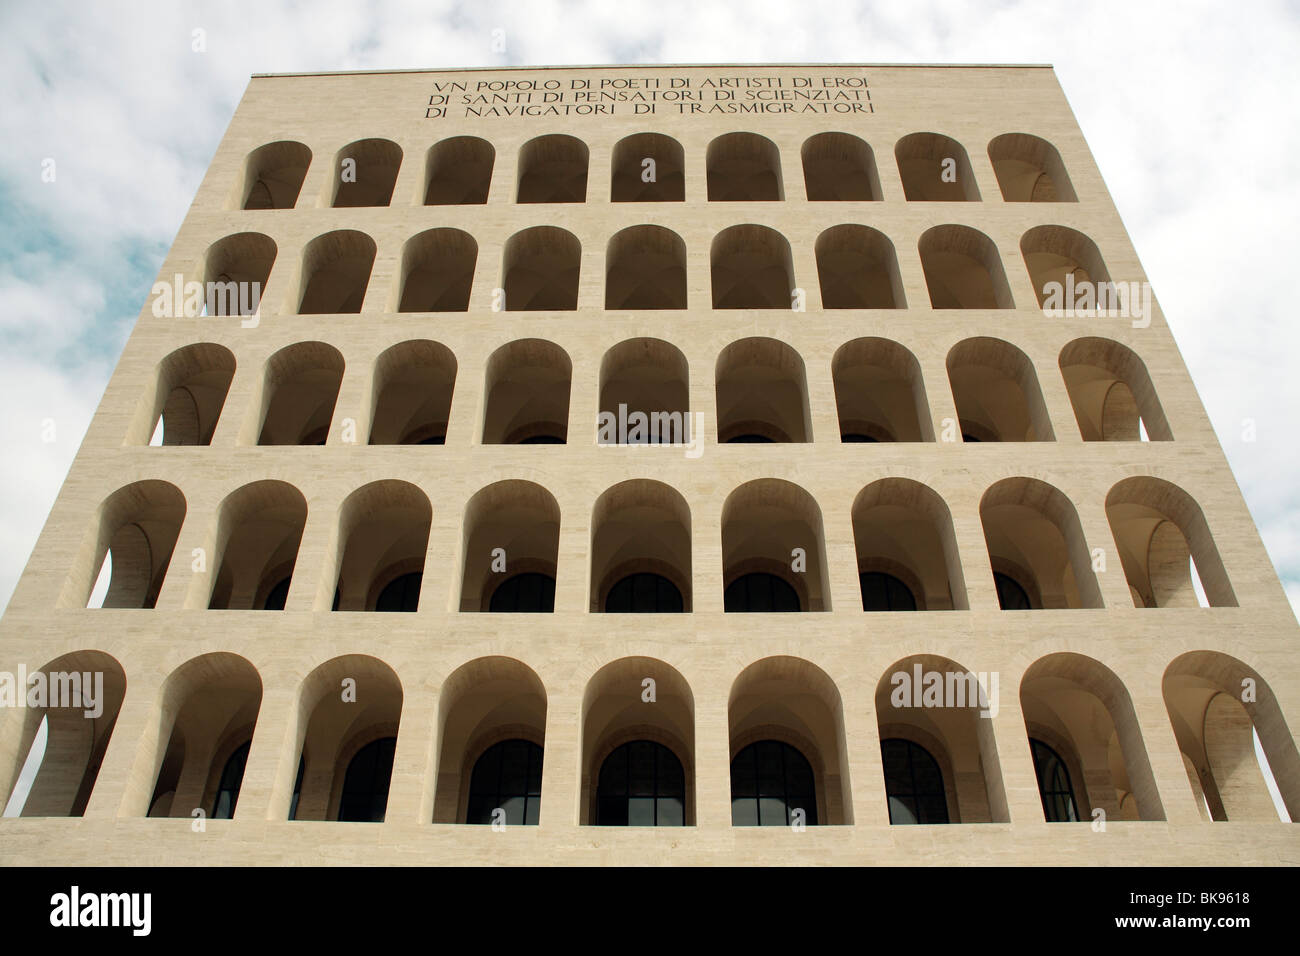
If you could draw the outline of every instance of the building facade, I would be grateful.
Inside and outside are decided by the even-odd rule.
[[[0,667],[11,677],[0,719],[0,772],[12,815],[0,821],[0,857],[12,863],[1278,864],[1300,861],[1300,841],[1283,816],[1300,815],[1300,682],[1296,620],[1097,167],[1050,67],[807,66],[559,68],[257,76],[252,79],[162,268],[0,626]]]

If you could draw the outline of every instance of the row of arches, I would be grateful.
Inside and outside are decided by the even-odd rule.
[[[800,657],[766,657],[746,667],[731,684],[727,707],[732,826],[847,825],[854,822],[844,704],[834,680],[815,664]],[[932,655],[912,655],[891,665],[876,684],[873,702],[889,818],[892,825],[1010,822],[993,722],[980,715],[997,690],[957,662]],[[580,709],[578,824],[604,826],[688,826],[696,824],[696,708],[689,682],[662,659],[628,657],[608,662],[587,679]],[[1163,820],[1167,817],[1132,700],[1121,679],[1100,660],[1063,651],[1039,658],[1020,677],[1019,700],[1045,821]],[[267,807],[268,819],[383,822],[401,734],[420,735],[402,722],[404,690],[396,672],[375,657],[348,654],[319,665],[300,683],[292,713]],[[1197,650],[1177,657],[1163,673],[1163,698],[1196,805],[1205,821],[1284,821],[1300,812],[1300,759],[1273,691],[1254,669],[1223,653]],[[439,688],[431,822],[438,823],[537,825],[540,815],[548,717],[548,691],[535,671],[517,659],[498,656],[470,660],[448,675]],[[163,681],[157,713],[139,742],[132,773],[153,784],[124,796],[120,816],[233,818],[252,749],[279,748],[281,742],[256,735],[264,687],[255,666],[239,655],[218,651],[189,660]],[[89,669],[108,675],[104,713],[87,727],[79,707],[26,710],[6,770],[7,816],[83,815],[126,693],[126,675],[112,656],[87,649],[51,661],[41,673]],[[971,689],[971,697],[935,705],[901,688],[909,676],[924,674]],[[1269,780],[1281,799],[1275,810]]]
[[[786,198],[779,147],[769,139],[756,133],[734,132],[715,137],[705,151],[708,201],[780,201]],[[806,139],[800,151],[805,190],[808,201],[878,201],[884,198],[873,149],[861,137],[843,132],[823,132]],[[680,142],[665,134],[644,132],[625,136],[612,147],[610,202],[681,202],[685,200],[685,154]],[[980,201],[981,194],[964,145],[940,133],[922,132],[903,136],[893,150],[906,201]],[[1024,132],[997,135],[987,146],[988,155],[1004,201],[1074,202],[1075,192],[1056,148],[1044,139]],[[590,149],[582,139],[566,134],[545,134],[525,142],[519,151],[515,201],[519,203],[579,203],[586,202]],[[422,200],[425,205],[483,204],[488,200],[496,154],[493,144],[479,137],[457,135],[434,144],[426,153]],[[323,205],[338,207],[390,206],[403,158],[402,147],[388,139],[370,138],[349,143],[335,154],[333,172],[321,198]],[[311,149],[297,141],[279,141],[261,146],[248,155],[234,193],[242,209],[294,208],[312,158]]]
[[[889,476],[864,487],[855,498],[851,513],[863,611],[966,610],[969,600],[951,514],[940,494],[912,479]],[[720,513],[725,611],[818,611],[831,609],[821,508],[808,491],[783,479],[756,479],[734,489]],[[634,478],[613,486],[596,499],[591,515],[589,611],[681,613],[693,611],[692,520],[688,501],[669,484]],[[991,574],[1002,609],[1102,608],[1097,563],[1070,498],[1045,481],[1020,476],[996,482],[981,498],[980,513]],[[1198,607],[1195,578],[1211,606],[1237,606],[1236,597],[1200,506],[1186,492],[1164,479],[1144,476],[1123,479],[1111,489],[1104,504],[1134,607]],[[418,609],[433,509],[418,486],[396,479],[371,482],[344,499],[331,535],[328,580],[309,602],[319,611],[414,611]],[[466,503],[462,531],[459,611],[551,612],[554,606],[561,523],[560,505],[545,487],[511,478],[481,488]],[[245,485],[227,496],[203,545],[213,564],[205,592],[194,582],[186,607],[283,610],[307,518],[307,501],[292,484],[268,479]],[[64,595],[64,606],[85,606],[101,593],[103,607],[147,608],[155,605],[186,512],[183,494],[167,481],[149,480],[128,485],[107,499],[75,560]]]
[[[611,347],[600,361],[598,418],[593,427],[597,444],[692,444],[705,438],[693,429],[688,361],[678,347],[658,338],[634,338]],[[750,337],[725,346],[714,367],[718,443],[807,442],[814,440],[805,364],[798,351],[774,338]],[[958,420],[940,440],[976,442],[1052,441],[1056,438],[1032,359],[1002,338],[974,337],[952,347],[945,363]],[[831,372],[842,443],[936,441],[936,436],[922,368],[910,350],[887,338],[863,337],[844,344],[832,355]],[[563,444],[568,442],[572,360],[560,346],[542,339],[521,339],[496,348],[486,363],[479,441],[485,444]],[[1172,432],[1144,362],[1133,350],[1111,339],[1087,337],[1071,341],[1059,352],[1058,363],[1082,438],[1087,441],[1173,440]],[[354,439],[371,444],[444,444],[451,418],[459,363],[449,348],[431,340],[412,340],[387,348],[376,360],[365,416]],[[284,347],[268,359],[239,437],[240,445],[323,445],[328,437],[345,368],[343,354],[324,342],[303,342]],[[209,445],[237,370],[233,352],[214,343],[195,343],[171,353],[158,364],[153,382],[138,403],[126,444]]]
[[[747,222],[729,227],[715,235],[710,247],[712,309],[803,309],[789,242],[777,229]],[[638,224],[617,232],[606,244],[604,309],[613,311],[682,310],[688,307],[687,246],[678,233],[662,225]],[[866,225],[845,223],[821,231],[814,246],[823,309],[903,309],[908,307],[894,243],[882,232]],[[918,240],[918,254],[932,309],[1012,309],[1015,305],[998,246],[987,234],[964,224],[944,224],[927,229]],[[570,311],[578,309],[582,246],[575,234],[557,226],[542,225],[518,231],[504,243],[500,285],[493,293],[493,311]],[[469,232],[441,226],[414,235],[403,246],[399,276],[383,310],[402,313],[468,312],[479,249]],[[1061,225],[1039,225],[1024,232],[1019,246],[1040,307],[1048,309],[1067,308],[1107,310],[1111,278],[1096,244],[1080,231]],[[335,230],[313,238],[304,248],[290,309],[300,314],[344,314],[362,312],[377,251],[373,238],[357,230]],[[245,232],[224,237],[208,247],[201,266],[208,288],[266,287],[278,252],[275,241],[261,233]],[[211,315],[251,314],[258,310],[251,296],[214,296],[207,305]],[[1072,290],[1091,289],[1086,302]]]

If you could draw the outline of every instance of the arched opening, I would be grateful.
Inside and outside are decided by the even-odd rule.
[[[681,674],[663,661],[642,657],[626,657],[604,665],[588,682],[582,702],[582,771],[579,824],[606,826],[695,826],[694,735],[695,710],[692,692]]]
[[[561,134],[551,134],[537,137],[524,144],[520,149],[517,203],[585,203],[587,185],[589,154],[586,144],[573,136]]]
[[[963,440],[987,442],[1053,441],[1054,434],[1032,361],[1019,349],[1004,340],[987,337],[976,337],[959,342],[948,352],[947,367]]]
[[[129,445],[160,444],[165,446],[206,445],[210,443],[225,402],[236,367],[234,355],[228,348],[211,343],[197,343],[173,351],[158,364],[151,386],[140,400],[125,443]]]
[[[592,612],[670,613],[691,611],[691,515],[685,499],[669,485],[647,479],[632,479],[611,487],[596,500],[592,517],[590,608]]]
[[[482,440],[483,444],[564,444],[566,440],[572,367],[568,354],[552,343],[538,339],[523,339],[506,344],[493,352],[487,364]]]
[[[485,204],[488,198],[496,151],[488,141],[472,136],[457,136],[442,140],[430,148],[427,154],[427,185],[424,200],[424,205],[454,205]]]
[[[890,821],[892,825],[1010,822],[991,716],[996,712],[997,685],[988,675],[978,674],[947,658],[933,655],[914,655],[898,661],[885,672],[877,686],[875,701]]]
[[[659,339],[640,338],[626,340],[608,350],[602,360],[600,374],[600,391],[597,439],[598,444],[684,444],[700,437],[691,435],[692,424],[689,408],[689,376],[686,357],[676,347]]]
[[[1031,608],[1098,608],[1103,606],[1089,551],[1074,505],[1061,491],[1046,483],[1026,476],[999,480],[984,493],[980,509],[992,573],[1009,578],[1023,590]],[[998,586],[999,600],[1004,601],[1004,586]],[[1015,605],[1002,604],[1004,610],[1015,609]]]
[[[393,582],[408,575],[423,575],[432,512],[428,498],[417,486],[400,480],[380,480],[368,484],[349,495],[341,507],[337,540],[337,582],[332,609],[338,611],[381,611],[378,605],[381,594]],[[389,592],[384,609],[417,610],[419,581],[407,578],[396,592]],[[412,589],[416,592],[413,601],[409,593]]]
[[[465,513],[462,587],[459,606],[461,611],[553,612],[555,579],[558,560],[560,509],[554,497],[542,486],[523,480],[502,480],[479,490],[468,502]]]
[[[929,487],[908,478],[883,478],[865,487],[854,500],[852,519],[863,611],[967,609],[968,605],[956,539],[949,510],[941,497]]]
[[[769,442],[808,442],[812,439],[804,361],[793,348],[774,339],[755,337],[732,342],[720,353],[715,369],[718,438],[720,444],[749,440],[748,435]]]
[[[307,515],[307,503],[301,492],[290,484],[275,480],[262,480],[245,485],[227,497],[220,508],[213,554],[218,571],[213,581],[208,607],[212,609],[282,609],[287,596]]]
[[[840,132],[825,132],[811,137],[805,141],[801,151],[807,199],[811,201],[879,201],[883,197],[873,154],[869,145],[857,136]]]
[[[153,608],[159,595],[186,510],[185,498],[175,486],[163,481],[151,479],[132,483],[118,490],[102,503],[94,520],[94,530],[85,537],[70,570],[61,601],[64,607],[86,607],[102,568],[108,563],[111,572],[102,604],[102,608]]]
[[[910,201],[975,202],[981,198],[966,151],[960,143],[945,135],[929,132],[910,134],[899,140],[894,149],[906,200]]]
[[[376,360],[373,387],[373,414],[368,442],[373,445],[404,444],[402,445],[444,444],[457,372],[457,362],[451,351],[441,344],[426,340],[413,340],[390,347]]]
[[[684,151],[679,142],[671,137],[656,133],[638,133],[621,138],[613,148],[611,175],[611,202],[684,202]]]
[[[1103,819],[1165,820],[1165,816],[1131,698],[1117,675],[1096,660],[1075,653],[1055,653],[1039,659],[1027,669],[1021,683],[1020,701],[1038,780],[1046,822],[1091,821],[1100,809]]]
[[[302,143],[291,141],[280,141],[261,146],[250,153],[245,161],[243,175],[238,192],[238,206],[245,210],[292,209],[295,205],[312,157],[311,150]]]
[[[261,298],[277,254],[276,244],[269,236],[255,232],[246,232],[225,237],[212,244],[205,253],[203,263],[205,298],[205,313],[209,316],[251,316],[259,311]]]
[[[4,816],[82,816],[90,798],[127,688],[123,667],[112,657],[100,651],[85,650],[59,656],[28,676],[28,685],[17,689],[26,706],[6,708],[3,743],[0,755],[0,792],[6,795]]]
[[[721,523],[724,583],[730,596],[723,594],[728,611],[796,610],[805,611],[830,610],[830,598],[825,575],[825,551],[820,508],[810,494],[791,482],[771,478],[753,480],[732,491],[724,504]],[[798,599],[798,607],[789,607],[790,596],[780,585],[793,590]],[[731,590],[743,578],[744,583]]]
[[[1112,340],[1095,337],[1086,337],[1072,341],[1063,348],[1059,357],[1059,364],[1083,439],[1087,441],[1139,441],[1144,433],[1152,442],[1173,440],[1172,432],[1145,364],[1133,350]]]
[[[262,393],[257,445],[322,445],[326,443],[344,369],[344,358],[336,348],[321,342],[302,342],[281,349],[268,359]]]
[[[716,137],[709,144],[706,155],[708,201],[779,201],[785,199],[781,175],[779,150],[771,140],[753,133],[735,132]]]
[[[401,292],[396,312],[464,312],[468,310],[477,256],[477,244],[467,232],[451,228],[436,228],[422,232],[406,242],[403,252],[401,276]]]
[[[997,136],[989,143],[988,153],[1005,202],[1076,202],[1077,198],[1058,152],[1052,144],[1039,137],[1023,133],[1008,133]]]
[[[506,243],[503,256],[504,292],[503,308],[508,311],[567,311],[577,309],[581,248],[579,240],[570,232],[554,226],[537,226],[515,233]]]
[[[332,207],[339,208],[389,206],[402,159],[402,151],[397,144],[385,139],[356,140],[339,151],[335,158],[335,178],[332,184]]]
[[[725,229],[715,237],[711,245],[712,305],[714,309],[790,309],[795,286],[793,266],[789,244],[781,233],[762,225],[744,224]]]
[[[846,224],[828,228],[818,236],[815,247],[823,309],[883,309],[906,308],[906,301],[893,245],[883,233],[865,226]]]
[[[1300,755],[1273,690],[1259,673],[1241,661],[1221,653],[1203,650],[1186,653],[1175,659],[1165,671],[1162,683],[1163,696],[1194,794],[1204,799],[1213,821],[1255,822],[1300,821]],[[1255,739],[1264,759],[1257,760]],[[1269,777],[1277,793],[1270,796]]]
[[[292,729],[299,743],[294,749],[300,779],[288,817],[292,820],[332,820],[362,822],[382,822],[386,815],[395,746],[402,711],[403,691],[396,673],[382,661],[366,655],[348,655],[332,659],[313,670],[303,682]],[[351,687],[351,693],[340,694],[340,686]]]
[[[610,239],[607,249],[607,262],[605,308],[609,310],[646,310],[685,309],[687,305],[686,270],[686,247],[679,235],[668,228],[652,225],[638,225],[622,230]]]
[[[850,341],[837,349],[832,361],[832,374],[842,441],[907,442],[934,441],[933,427],[920,365],[912,353],[897,343],[883,338],[865,337]]]
[[[1201,507],[1182,489],[1165,480],[1149,476],[1134,476],[1118,482],[1107,495],[1106,511],[1134,602],[1137,607],[1195,607],[1199,604],[1191,576],[1194,568],[1210,605],[1233,607],[1239,605]]]
[[[1041,225],[1028,230],[1021,238],[1021,252],[1040,306],[1050,315],[1090,315],[1118,308],[1120,304],[1114,292],[1108,271],[1096,245],[1091,239],[1079,231],[1059,225]]]
[[[853,823],[852,802],[842,704],[839,692],[831,678],[813,663],[796,657],[772,656],[749,665],[733,682],[728,698],[728,721],[731,761],[732,826],[845,825]]]
[[[1012,309],[1014,304],[999,251],[989,236],[967,226],[947,224],[933,227],[921,235],[918,246],[932,308],[937,309]]]
[[[376,245],[368,235],[352,230],[338,230],[317,237],[307,244],[303,252],[298,314],[352,314],[361,313],[376,252]]]

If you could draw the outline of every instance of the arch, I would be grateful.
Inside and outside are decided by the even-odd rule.
[[[297,488],[279,480],[261,480],[244,485],[226,497],[219,509],[213,557],[217,572],[213,579],[208,605],[212,609],[275,609],[271,591],[282,587],[287,597],[288,581],[292,576],[307,515],[307,501]]]
[[[321,342],[300,342],[279,350],[267,360],[260,404],[258,445],[322,445],[326,442],[344,370],[344,358],[336,348]]]
[[[388,348],[376,359],[372,392],[372,416],[369,438],[370,445],[401,444],[440,444],[444,441],[449,420],[457,372],[457,362],[453,352],[439,343],[427,340],[410,340]]]
[[[611,202],[682,202],[685,198],[684,169],[684,150],[678,141],[664,134],[646,132],[625,136],[615,144],[612,154],[611,179]],[[653,166],[647,166],[645,160],[653,160]],[[652,169],[654,177],[646,179]]]
[[[883,233],[869,227],[855,224],[843,224],[826,229],[817,238],[815,248],[823,309],[885,309],[906,308],[906,301],[893,244]]]
[[[906,135],[895,145],[895,155],[906,201],[980,201],[981,197],[965,148],[953,138],[929,131]]]
[[[277,255],[276,243],[268,236],[254,232],[243,232],[227,236],[211,244],[204,254],[203,265],[206,315],[211,316],[251,316],[258,312],[262,295]]]
[[[466,232],[452,228],[433,228],[420,233],[407,241],[403,250],[399,300],[395,303],[397,312],[464,312],[468,310],[478,250],[475,240]]]
[[[335,173],[330,184],[331,205],[336,208],[389,206],[402,160],[402,149],[395,143],[382,137],[355,141],[340,149],[335,158]]]
[[[312,157],[312,151],[302,143],[294,141],[278,141],[261,146],[249,153],[244,163],[243,174],[237,190],[239,208],[246,210],[277,209],[292,209],[295,205]]]
[[[163,446],[209,445],[223,409],[236,368],[236,361],[232,352],[223,346],[205,342],[185,346],[170,353],[156,365],[153,380],[138,404],[125,441],[129,445],[148,445],[160,426],[162,430],[161,441]]]
[[[606,352],[601,362],[597,444],[686,444],[699,437],[691,434],[692,423],[689,407],[689,372],[685,355],[670,343],[654,338],[637,338],[618,343]]]
[[[687,305],[686,264],[686,246],[678,234],[662,226],[644,224],[626,228],[615,234],[608,242],[605,305],[606,310],[646,310],[685,309]]]
[[[1010,309],[1015,307],[999,251],[991,239],[982,232],[964,225],[946,224],[933,227],[922,234],[917,244],[933,309]]]
[[[947,365],[954,400],[964,438],[971,436],[980,441],[1053,441],[1054,434],[1033,363],[1026,354],[1009,342],[992,337],[975,337],[961,341],[948,352]]]
[[[734,132],[716,137],[709,143],[706,153],[707,192],[709,201],[780,201],[785,199],[781,173],[779,150],[771,140],[757,134],[744,132]]]
[[[875,337],[862,337],[846,343],[837,349],[832,360],[832,375],[842,442],[849,434],[865,435],[876,441],[934,441],[933,427],[921,369],[918,361],[908,349],[891,340]]]
[[[488,199],[495,157],[494,147],[487,140],[471,136],[457,136],[441,140],[429,148],[426,159],[426,189],[424,199],[424,205],[454,205],[485,204]]]
[[[762,814],[753,822],[748,812],[754,797],[767,796],[761,774],[757,794],[746,793],[744,775],[738,776],[737,758],[753,745],[775,743],[792,748],[810,765],[815,793],[795,793],[790,796],[815,798],[804,820],[806,824],[845,825],[854,823],[842,701],[835,683],[817,664],[791,656],[770,656],[748,665],[733,681],[728,698],[728,727],[731,762],[732,826],[769,825]],[[790,811],[788,802],[781,810]]]
[[[0,744],[0,793],[4,793],[6,814],[24,816],[82,816],[89,800],[127,688],[124,670],[115,658],[98,650],[78,650],[55,658],[28,676],[28,685],[14,688],[16,695],[23,695],[26,707],[7,707]],[[44,725],[44,747],[38,746]],[[38,695],[33,706],[33,691]]]
[[[1076,820],[1088,820],[1100,808],[1108,819],[1165,820],[1165,816],[1132,700],[1121,680],[1108,668],[1091,657],[1062,651],[1038,659],[1024,672],[1020,688],[1020,702],[1031,747],[1037,739],[1060,759],[1073,787]],[[1038,753],[1034,753],[1045,816],[1051,822],[1070,819],[1061,801],[1054,803],[1044,791],[1043,771]],[[1130,804],[1136,811],[1135,817],[1127,815]]]
[[[721,529],[725,587],[749,573],[774,574],[799,594],[801,610],[812,611],[830,610],[831,602],[825,568],[826,564],[821,512],[815,499],[802,488],[783,479],[765,478],[747,482],[731,492],[722,508]]]
[[[1272,803],[1255,752],[1252,729],[1258,740],[1279,795],[1291,821],[1300,820],[1300,755],[1273,690],[1263,676],[1244,662],[1218,651],[1198,650],[1179,655],[1166,669],[1162,681],[1163,697],[1180,750],[1200,780],[1193,778],[1193,790],[1198,782],[1214,820],[1274,822],[1283,817]]]
[[[464,527],[463,573],[459,608],[463,612],[492,610],[491,603],[494,592],[522,573],[543,575],[553,582],[557,572],[560,519],[559,507],[552,493],[534,482],[513,479],[496,482],[478,491],[466,505]],[[553,610],[542,603],[540,610]]]
[[[341,611],[375,611],[380,593],[389,583],[406,574],[422,573],[424,569],[432,511],[429,499],[421,489],[405,481],[391,479],[372,482],[351,493],[344,501],[340,509],[336,548],[337,583],[333,609]]]
[[[965,609],[969,607],[955,534],[949,509],[941,496],[925,485],[907,478],[891,477],[873,482],[857,494],[852,509],[852,520],[859,574],[888,574],[899,580],[910,592],[917,610]],[[863,610],[884,609],[868,600],[872,595],[863,587]]]
[[[1096,337],[1085,337],[1071,341],[1060,351],[1059,364],[1083,439],[1089,441],[1139,441],[1143,427],[1150,441],[1173,441],[1172,432],[1145,364],[1133,350],[1113,340]]]
[[[482,442],[486,444],[516,444],[544,438],[563,445],[567,435],[572,364],[566,352],[553,343],[539,339],[520,339],[502,346],[494,351],[486,364]]]
[[[691,513],[685,498],[669,485],[648,479],[630,479],[607,489],[595,502],[592,515],[590,598],[589,611],[596,612],[611,610],[607,605],[613,589],[633,575],[654,575],[676,590],[680,604],[676,609],[689,612],[692,608]],[[644,607],[654,606],[661,597],[671,606],[672,595],[656,582],[641,580],[643,588],[654,582],[654,602],[646,594]]]
[[[1107,515],[1130,588],[1141,597],[1141,607],[1197,607],[1198,603],[1191,579],[1189,559],[1193,562],[1210,606],[1236,607],[1238,602],[1207,521],[1198,503],[1179,487],[1163,479],[1147,476],[1132,476],[1115,484],[1105,499]]]
[[[504,308],[508,311],[567,311],[577,309],[581,252],[580,242],[571,232],[554,226],[537,226],[515,233],[506,241],[503,257]]]
[[[1075,315],[1077,311],[1086,314],[1117,307],[1119,301],[1112,295],[1113,287],[1109,273],[1095,242],[1078,230],[1058,225],[1039,225],[1023,233],[1020,244],[1021,252],[1039,304],[1049,315]],[[1106,304],[1098,301],[1105,295]]]
[[[1012,477],[997,482],[986,491],[981,499],[980,512],[992,571],[1009,575],[1027,591],[1033,608],[1099,608],[1103,605],[1089,550],[1073,502],[1059,490],[1043,481],[1026,477]]]
[[[362,311],[376,252],[375,241],[365,234],[354,230],[338,230],[315,237],[303,250],[300,289],[298,299],[298,314],[356,314]]]
[[[869,145],[856,135],[840,132],[824,132],[808,138],[802,146],[801,153],[807,200],[812,201],[878,201],[883,198],[873,153]]]
[[[712,241],[710,255],[712,290],[712,308],[717,309],[789,309],[795,284],[792,258],[788,241],[774,229],[756,224],[743,224],[730,227],[717,234]]]
[[[296,709],[289,730],[296,742],[290,764],[281,767],[279,777],[287,781],[290,767],[298,766],[302,781],[290,820],[344,820],[340,813],[348,770],[356,756],[372,743],[398,737],[403,701],[403,689],[397,674],[383,661],[368,655],[352,654],[334,658],[313,669],[300,686]],[[369,793],[386,797],[381,805],[372,800],[367,816],[370,821],[381,822],[386,811],[387,779],[391,772],[391,743],[370,752],[377,759],[369,766]],[[344,700],[339,688],[345,678],[353,682],[355,699]],[[273,814],[284,813],[290,808],[290,795],[287,789],[281,795],[281,805],[272,808]]]
[[[548,134],[529,140],[520,148],[517,203],[585,203],[588,175],[589,152],[586,144],[575,137],[563,134]]]
[[[715,367],[718,439],[720,443],[732,442],[745,435],[755,434],[774,442],[808,442],[812,440],[811,421],[804,363],[799,353],[785,343],[770,338],[752,337],[733,342],[721,351]]]
[[[1056,148],[1046,140],[1027,133],[1006,133],[995,137],[989,144],[987,151],[1005,202],[1077,202],[1077,196]]]
[[[626,657],[609,662],[596,671],[586,685],[582,703],[582,775],[580,795],[580,825],[596,825],[599,818],[597,801],[600,772],[609,755],[629,742],[650,742],[665,747],[682,767],[684,805],[679,820],[667,820],[659,825],[695,825],[695,705],[689,685],[677,670],[665,662],[648,657]],[[647,708],[644,695],[653,689],[654,706]]]
[[[901,659],[886,670],[876,687],[875,705],[887,783],[891,774],[901,774],[901,752],[889,753],[884,746],[892,740],[906,741],[923,749],[939,767],[946,805],[941,809],[935,800],[900,800],[900,806],[894,806],[894,799],[909,794],[888,791],[891,823],[915,822],[918,814],[931,823],[1006,823],[1009,815],[991,714],[996,713],[997,685],[990,676],[975,673],[947,657],[921,653]],[[938,796],[929,786],[909,796]],[[932,782],[932,773],[926,768],[926,777]]]

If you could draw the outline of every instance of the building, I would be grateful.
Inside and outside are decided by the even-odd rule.
[[[1300,816],[1300,681],[1296,621],[1120,219],[1050,67],[809,66],[557,68],[254,76],[159,274],[0,627],[10,706],[0,708],[0,770],[6,795],[43,759],[18,817],[0,821],[0,854],[10,863],[922,863],[1259,864],[1297,861],[1297,832],[1281,822],[1253,747],[1255,730],[1289,817]]]

